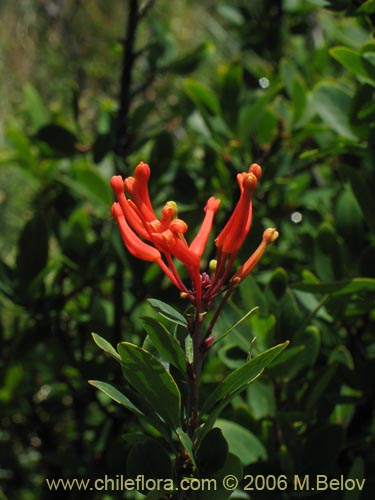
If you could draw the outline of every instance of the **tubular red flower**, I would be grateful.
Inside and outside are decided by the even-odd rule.
[[[131,190],[131,195],[133,200],[137,206],[145,220],[145,221],[149,222],[157,218],[154,212],[149,196],[148,186],[148,182],[150,175],[150,168],[148,164],[140,162],[135,169],[134,174],[134,179],[136,180],[130,182],[126,180],[125,181],[127,189]],[[129,184],[132,184],[131,189]]]
[[[127,222],[119,203],[114,202],[112,206],[112,215],[116,220],[119,227],[121,236],[126,247],[132,255],[146,261],[155,262],[162,258],[158,250],[142,241],[130,227]]]
[[[264,231],[262,240],[259,246],[249,258],[237,271],[231,279],[232,284],[237,284],[244,280],[251,272],[260,260],[269,244],[273,243],[277,239],[279,235],[278,231],[274,228],[269,228]]]
[[[254,172],[238,174],[237,177],[241,192],[239,200],[236,207],[229,220],[215,241],[217,247],[221,249],[224,254],[231,254],[236,253],[243,243],[250,229],[252,217],[252,193],[257,184],[257,178]]]
[[[252,218],[252,194],[262,173],[261,167],[257,164],[251,164],[247,172],[238,173],[237,180],[240,191],[239,200],[230,218],[215,240],[217,255],[210,265],[210,274],[200,272],[200,262],[211,233],[214,218],[221,201],[214,197],[209,198],[204,209],[205,213],[201,226],[189,246],[184,238],[188,227],[186,222],[178,218],[177,204],[172,201],[167,202],[162,209],[160,218],[156,217],[149,197],[148,184],[150,176],[150,168],[146,163],[140,162],[135,169],[134,176],[129,176],[124,180],[119,176],[112,176],[111,185],[119,203],[113,203],[112,213],[118,224],[123,241],[129,252],[143,260],[157,263],[183,295],[191,300],[199,311],[210,306],[215,299],[226,286],[228,295],[235,284],[240,282],[250,273],[262,256],[267,246],[277,238],[278,234],[275,229],[268,229],[264,233],[262,242],[253,254],[229,280],[237,253],[250,229]],[[174,258],[179,260],[185,266],[191,281],[191,289],[187,288],[179,275],[174,262]]]
[[[186,242],[174,236],[171,230],[167,230],[162,233],[152,233],[152,241],[162,252],[171,254],[179,260],[188,267],[199,267],[200,261],[200,257],[189,249],[186,244]]]
[[[137,212],[136,205],[132,204],[131,200],[127,200],[124,191],[124,182],[120,176],[113,176],[111,180],[111,186],[118,200],[120,206],[122,210],[123,214],[127,221],[135,232],[144,239],[148,239],[148,233],[144,226],[140,217]]]
[[[205,209],[205,216],[200,228],[196,236],[189,246],[189,249],[201,257],[202,256],[208,240],[212,227],[214,217],[218,209],[220,204],[220,200],[215,198],[216,197],[211,197],[207,202]]]

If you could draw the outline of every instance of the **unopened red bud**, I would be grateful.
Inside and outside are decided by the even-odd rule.
[[[148,180],[150,176],[150,169],[149,165],[143,162],[140,162],[137,166],[134,171],[134,175],[137,180],[148,181]]]
[[[211,336],[205,339],[203,343],[205,349],[210,349],[215,341],[215,337]]]
[[[117,197],[121,195],[124,191],[124,182],[121,176],[117,175],[111,178],[110,184],[116,196]]]
[[[250,165],[249,169],[249,173],[252,173],[257,177],[258,181],[262,174],[262,170],[261,166],[255,163],[254,163]]]
[[[257,178],[254,173],[249,173],[243,180],[243,186],[245,190],[253,191],[255,188],[257,184]]]

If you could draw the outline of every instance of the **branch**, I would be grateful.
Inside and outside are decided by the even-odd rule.
[[[120,83],[120,94],[119,98],[120,104],[117,119],[116,138],[114,148],[115,154],[121,157],[125,157],[126,153],[128,138],[128,118],[130,107],[130,92],[132,76],[132,72],[135,59],[134,52],[134,48],[137,28],[140,17],[138,11],[138,0],[130,0],[129,10],[126,31],[126,37],[123,46],[122,73]]]

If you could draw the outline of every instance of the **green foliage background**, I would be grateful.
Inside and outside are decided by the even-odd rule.
[[[157,208],[173,198],[193,234],[201,219],[206,199],[213,194],[223,200],[216,221],[216,234],[230,213],[238,197],[235,175],[255,160],[265,169],[254,200],[254,224],[238,261],[244,260],[258,244],[264,227],[277,227],[281,237],[227,307],[213,334],[219,335],[255,306],[260,308],[212,349],[203,377],[203,394],[209,394],[219,380],[246,360],[252,340],[254,354],[290,338],[290,346],[257,381],[227,407],[218,423],[233,453],[239,454],[247,474],[324,474],[366,479],[365,492],[308,494],[312,498],[371,499],[375,489],[374,420],[375,365],[374,312],[375,282],[375,178],[374,173],[375,1],[265,0],[144,2],[115,0],[88,2],[40,0],[1,1],[0,31],[2,87],[0,95],[0,299],[1,373],[0,402],[0,498],[28,500],[51,498],[43,480],[47,477],[98,477],[125,473],[128,453],[141,428],[132,414],[87,384],[89,378],[122,385],[119,367],[97,350],[90,333],[94,330],[113,344],[123,339],[140,344],[145,340],[140,317],[151,310],[145,299],[153,296],[183,308],[177,293],[157,268],[132,258],[124,249],[109,212],[112,199],[108,180],[115,173],[129,175],[140,160],[151,163],[151,195]],[[262,491],[255,498],[299,498],[296,492],[273,493]],[[121,85],[121,73],[132,60],[131,79]],[[145,14],[128,25],[134,3]],[[110,492],[92,498],[121,498]],[[133,29],[135,44],[125,46]],[[80,498],[77,490],[64,498]],[[121,109],[121,89],[126,95]]]

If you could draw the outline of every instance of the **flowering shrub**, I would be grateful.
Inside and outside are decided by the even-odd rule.
[[[375,464],[373,440],[375,251],[374,102],[374,0],[219,1],[115,0],[108,2],[5,2],[0,44],[6,48],[0,97],[0,334],[2,353],[0,364],[0,497],[39,500],[52,497],[45,478],[92,478],[99,474],[174,479],[168,497],[180,478],[219,478],[223,473],[281,480],[282,491],[257,490],[256,499],[265,500],[272,494],[290,500],[305,494],[315,500],[327,494],[338,500],[373,498]],[[363,491],[294,491],[295,474],[302,478],[316,474],[365,482]],[[127,251],[108,209],[114,199],[109,180],[114,173],[127,177],[140,157],[152,165],[152,181],[147,184],[148,168],[142,167],[126,182],[113,181],[121,199],[125,195],[125,210],[115,205]],[[204,500],[227,498],[228,491],[195,492],[194,497]],[[232,498],[253,497],[244,480]],[[167,203],[163,213],[154,210],[148,198],[158,207],[171,198],[179,201],[180,218],[175,203]],[[240,172],[254,161],[265,166],[259,183],[259,170]],[[251,222],[250,196],[257,210],[248,237],[241,243]],[[141,493],[127,490],[122,497],[139,500]],[[267,245],[276,235],[273,226],[283,235],[277,245]],[[93,499],[102,500],[104,491],[89,491]],[[63,493],[72,500],[82,495],[76,490]],[[288,339],[291,345],[275,358],[280,346]],[[119,492],[106,491],[107,500],[117,500]],[[147,487],[138,480],[137,489],[146,493]]]
[[[278,233],[273,227],[264,231],[262,241],[253,254],[237,269],[233,271],[236,257],[251,227],[252,215],[252,194],[262,173],[261,166],[252,163],[248,171],[237,175],[240,197],[230,218],[215,240],[217,252],[216,259],[210,261],[208,272],[201,272],[202,257],[206,248],[220,200],[210,197],[205,207],[205,216],[197,234],[188,245],[185,236],[189,226],[178,217],[177,204],[171,200],[164,205],[160,220],[155,214],[148,192],[148,183],[151,171],[148,165],[142,162],[135,168],[134,177],[112,176],[111,185],[118,201],[112,205],[112,215],[116,220],[125,246],[132,255],[145,261],[156,263],[180,292],[181,298],[190,300],[194,308],[182,315],[160,300],[150,300],[158,311],[182,329],[178,335],[153,318],[144,318],[145,328],[160,356],[156,358],[148,350],[128,342],[118,343],[118,353],[97,335],[93,336],[98,345],[121,362],[126,380],[136,392],[136,396],[126,395],[104,382],[91,380],[92,384],[137,414],[145,417],[163,436],[167,445],[167,452],[174,451],[174,473],[176,496],[171,493],[170,498],[179,498],[178,485],[182,477],[203,477],[207,464],[199,464],[198,457],[205,454],[212,445],[212,436],[216,437],[214,446],[224,451],[217,465],[212,467],[209,476],[222,475],[236,464],[236,475],[240,481],[242,472],[240,459],[229,455],[225,439],[214,425],[220,412],[236,394],[244,390],[285,347],[287,342],[270,349],[249,360],[219,383],[201,407],[199,403],[199,387],[204,358],[216,340],[211,334],[226,302],[233,291],[250,273],[261,258],[268,245],[277,239]],[[192,284],[187,287],[177,271],[174,259],[183,264]],[[147,457],[142,452],[142,462],[136,468],[132,462],[129,472],[136,473],[144,470]],[[191,342],[192,353],[187,352],[187,340]],[[179,438],[178,445],[173,440],[173,434]],[[219,296],[222,300],[215,306],[215,301]],[[152,471],[152,463],[145,467]],[[207,316],[210,322],[205,326]],[[144,404],[149,410],[143,411]],[[184,494],[190,496],[193,491]]]

